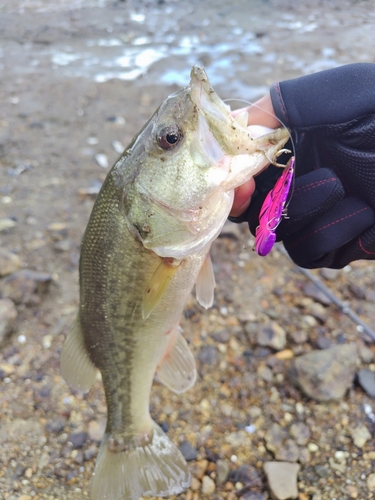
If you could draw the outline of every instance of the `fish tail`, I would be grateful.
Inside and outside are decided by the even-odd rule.
[[[105,434],[101,445],[96,464],[90,494],[90,500],[137,500],[142,496],[166,496],[178,494],[190,485],[191,477],[187,464],[181,453],[165,434],[159,426],[154,423],[154,432],[152,438],[147,443],[139,444],[139,438],[134,438],[131,443],[127,443],[126,450],[123,446],[116,450],[113,446],[113,439],[109,432]]]

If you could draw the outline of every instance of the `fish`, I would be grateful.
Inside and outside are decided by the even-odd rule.
[[[154,376],[178,395],[194,386],[197,374],[194,357],[178,326],[184,306],[194,286],[198,302],[206,309],[213,304],[215,280],[210,254],[210,246],[220,232],[231,210],[235,188],[276,160],[290,136],[288,130],[280,128],[255,139],[247,129],[247,116],[232,117],[230,109],[213,89],[203,67],[193,66],[189,84],[168,97],[151,117],[109,171],[96,200],[81,244],[79,270],[80,298],[77,315],[64,343],[61,355],[61,374],[70,386],[82,391],[89,390],[100,371],[108,410],[106,427],[97,458],[90,491],[90,500],[135,500],[142,496],[167,496],[181,493],[190,485],[191,475],[183,455],[150,416],[149,402]]]

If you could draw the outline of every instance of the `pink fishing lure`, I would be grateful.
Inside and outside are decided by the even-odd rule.
[[[256,230],[255,239],[255,250],[258,255],[265,256],[269,254],[276,240],[276,229],[281,221],[282,217],[286,217],[286,203],[292,182],[294,170],[294,156],[288,162],[281,175],[278,179],[274,187],[267,195],[260,211],[259,220],[259,224]]]

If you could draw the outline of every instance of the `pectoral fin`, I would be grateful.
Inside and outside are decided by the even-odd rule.
[[[60,365],[61,373],[66,382],[72,387],[84,391],[89,390],[95,380],[97,373],[97,369],[92,362],[86,349],[84,342],[83,333],[81,328],[79,315],[78,313],[69,332],[62,349]]]
[[[209,253],[208,253],[201,269],[197,278],[196,285],[196,296],[199,303],[206,309],[212,306],[214,301],[214,289],[216,285],[215,280],[213,268],[211,258]]]
[[[173,335],[169,348],[157,371],[158,376],[161,382],[174,392],[178,394],[184,392],[193,386],[195,382],[197,373],[196,374],[195,359],[186,341],[180,332],[178,327],[176,327],[176,333],[172,333],[169,335]]]
[[[145,292],[142,307],[142,315],[144,320],[148,318],[152,312],[159,303],[164,295],[179,266],[174,263],[173,259],[163,258],[160,264],[154,273]]]

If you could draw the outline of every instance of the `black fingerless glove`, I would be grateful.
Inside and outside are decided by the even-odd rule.
[[[328,267],[341,268],[357,259],[375,259],[375,64],[354,64],[333,69],[274,85],[271,89],[271,96],[276,116],[291,130],[295,159],[295,179],[287,210],[287,218],[283,219],[276,231],[277,240],[281,240],[293,261],[301,267],[310,268]],[[272,167],[255,178],[257,189],[248,210],[237,221],[247,220],[253,235],[258,224],[260,208],[269,188],[270,180],[278,168]]]

